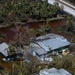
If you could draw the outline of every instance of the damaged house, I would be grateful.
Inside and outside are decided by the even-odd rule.
[[[40,36],[35,39],[31,41],[30,46],[30,50],[29,50],[32,55],[36,56],[42,60],[44,60],[47,56],[48,55],[52,53],[53,52],[60,52],[68,50],[68,48],[70,44],[70,42],[67,42],[69,41],[62,36],[56,34],[50,33],[52,34],[48,34],[41,36]]]
[[[15,49],[11,46],[4,42],[0,44],[0,53],[4,58],[1,60],[6,61],[11,60],[15,60],[21,56],[23,56],[23,54],[19,53],[17,53]],[[12,48],[9,48],[10,47]]]

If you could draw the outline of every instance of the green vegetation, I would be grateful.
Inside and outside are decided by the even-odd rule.
[[[75,34],[72,38],[72,41],[71,42],[75,43]]]
[[[47,18],[46,22],[47,23],[41,26],[37,29],[31,29],[31,32],[37,37],[41,35],[44,35],[49,33],[50,31],[50,25],[49,24],[50,20],[48,19]]]
[[[45,1],[43,2],[39,0],[32,0],[34,1],[30,0],[0,0],[0,8],[1,6],[0,11],[0,25],[13,25],[13,23],[18,22],[25,22],[33,20],[37,19],[35,20],[46,20],[48,18],[56,17],[57,15],[57,13],[59,9],[58,5],[56,2],[54,6],[47,3],[49,2],[47,0],[43,0]]]
[[[67,26],[67,31],[70,32],[72,32],[74,28],[72,21],[72,16],[70,15],[68,16],[67,17],[67,24],[66,28]]]
[[[60,26],[58,29],[57,27],[57,32],[60,33],[64,32],[63,31],[63,30]]]
[[[0,34],[0,37],[5,38],[7,36],[4,34]]]
[[[0,42],[3,41],[5,41],[6,35],[4,34],[0,34]]]
[[[9,45],[9,49],[8,54],[9,56],[15,54],[16,53],[15,48],[11,45]]]
[[[35,20],[39,21],[40,20],[46,20],[46,24],[42,26],[38,29],[32,30],[34,29],[30,29],[30,31],[28,27],[17,26],[16,27],[15,31],[17,32],[14,40],[16,44],[20,45],[18,46],[26,45],[28,46],[30,42],[30,39],[34,37],[38,36],[42,34],[46,34],[50,32],[50,30],[49,19],[57,16],[57,13],[60,8],[59,7],[58,3],[55,2],[53,7],[53,5],[49,5],[48,2],[48,0],[44,0],[44,2],[43,2],[39,0],[0,0],[0,25],[11,25],[18,22],[23,22],[25,23],[29,21]],[[6,69],[5,69],[1,71],[0,72],[3,75],[30,75],[34,73],[38,73],[40,69],[47,67],[50,68],[55,67],[59,69],[59,68],[63,68],[70,72],[74,75],[75,73],[75,54],[73,57],[68,56],[61,58],[57,57],[59,58],[54,59],[54,61],[49,63],[48,65],[41,65],[38,60],[37,62],[37,60],[36,57],[34,60],[30,55],[26,57],[31,61],[27,63],[27,62],[14,63],[13,67],[12,65],[12,71],[10,71]],[[70,31],[74,30],[73,29],[73,25],[71,21],[72,18],[69,15],[67,18],[67,29],[65,30]],[[11,50],[7,53],[9,53],[9,55],[15,54],[14,48],[11,46],[9,46],[9,50]],[[57,28],[57,30],[60,34],[63,31],[62,28],[58,27],[60,28]],[[5,35],[1,34],[0,35],[0,40],[5,38]],[[75,42],[75,36],[74,36],[72,41]]]
[[[63,56],[63,58],[58,57],[53,60],[55,61],[48,63],[50,64],[40,64],[39,61],[35,61],[36,59],[33,60],[31,57],[32,61],[34,62],[27,62],[29,63],[25,62],[22,62],[13,64],[12,69],[12,71],[7,70],[7,69],[0,71],[1,74],[4,75],[30,75],[35,73],[39,73],[40,69],[46,68],[50,68],[54,67],[58,69],[59,69],[63,68],[71,73],[73,74],[71,75],[75,75],[75,54],[74,56],[70,56],[66,55],[68,56]]]

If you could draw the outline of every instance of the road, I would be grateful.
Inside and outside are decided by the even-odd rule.
[[[58,2],[60,7],[63,7],[63,10],[69,13],[70,14],[72,14],[75,18],[75,6],[73,6],[73,5],[62,0],[48,0],[48,4],[49,3],[53,5],[54,2]]]

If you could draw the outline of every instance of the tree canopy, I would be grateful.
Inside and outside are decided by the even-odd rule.
[[[12,25],[14,21],[15,22],[25,22],[36,19],[37,20],[46,20],[48,18],[56,17],[57,15],[58,8],[59,7],[48,4],[48,0],[41,1],[39,0],[0,0],[0,24],[7,25],[5,24],[9,25],[7,24]]]

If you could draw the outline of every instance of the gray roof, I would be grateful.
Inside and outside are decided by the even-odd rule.
[[[48,69],[46,68],[40,71],[40,75],[42,74],[47,75],[73,75],[67,71],[63,69],[56,70],[58,69],[54,68]]]
[[[52,34],[48,34],[41,36],[35,39],[39,41],[34,41],[41,46],[41,47],[47,51],[49,51],[49,48],[51,48],[51,50],[57,49],[61,47],[63,47],[71,44],[69,43],[71,42],[66,41],[68,40],[66,39],[62,36],[56,34],[50,33]]]
[[[68,75],[73,75],[67,71],[63,69],[59,69],[58,71],[62,74],[60,75],[65,75],[63,74]]]
[[[39,47],[32,47],[31,49],[39,55],[46,54],[47,52],[41,48]]]
[[[31,49],[35,51],[36,52],[38,52],[36,53],[40,55],[48,52],[51,50],[53,50],[63,47],[70,45],[70,42],[66,41],[68,40],[66,39],[62,36],[58,35],[51,33],[53,34],[49,34],[41,36],[35,39],[36,40],[32,42],[34,43],[33,46],[35,48]],[[37,47],[37,45],[38,45],[38,46]]]
[[[52,51],[53,50],[60,48],[61,47],[63,47],[71,44],[65,39],[57,38],[54,39],[50,39],[37,42],[41,47],[47,51],[51,51],[49,49],[50,47]]]

